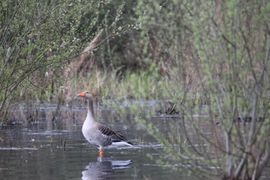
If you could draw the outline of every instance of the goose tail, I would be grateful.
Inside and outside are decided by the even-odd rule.
[[[128,141],[114,141],[113,143],[112,141],[112,146],[121,147],[126,146],[133,147],[134,146],[133,143],[132,143]]]

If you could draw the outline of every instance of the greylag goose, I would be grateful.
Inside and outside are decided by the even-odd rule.
[[[82,127],[82,133],[86,140],[91,144],[97,145],[99,148],[99,156],[102,157],[104,156],[104,147],[112,145],[117,147],[118,146],[132,146],[132,143],[128,142],[126,138],[123,135],[118,132],[112,130],[104,125],[100,123],[96,122],[93,107],[93,98],[91,94],[87,91],[78,94],[79,97],[85,98],[88,104],[88,110],[87,115]]]

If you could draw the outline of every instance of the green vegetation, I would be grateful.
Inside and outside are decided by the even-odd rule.
[[[240,1],[236,0],[222,1],[168,1],[164,0],[156,1],[121,1],[106,0],[102,1],[83,1],[64,0],[59,2],[32,0],[22,2],[2,0],[0,7],[0,105],[1,121],[7,120],[8,106],[14,102],[30,100],[56,101],[61,96],[68,102],[79,90],[86,89],[103,98],[126,99],[169,99],[176,104],[184,120],[182,139],[175,129],[167,136],[157,130],[154,124],[149,121],[150,115],[143,118],[139,116],[135,118],[137,122],[149,127],[150,133],[166,146],[165,153],[175,155],[174,157],[164,156],[163,161],[187,161],[192,164],[205,164],[216,167],[214,170],[199,168],[200,170],[225,179],[259,179],[270,158],[269,126],[270,54],[270,1]],[[205,136],[201,121],[200,115],[207,117],[202,120],[207,124],[212,136]],[[190,137],[191,132],[196,133],[198,143],[208,148],[196,147]],[[235,122],[251,119],[247,126]],[[173,144],[180,144],[180,150],[174,149]]]

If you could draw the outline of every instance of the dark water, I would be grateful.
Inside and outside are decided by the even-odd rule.
[[[96,147],[88,144],[84,139],[81,133],[81,126],[85,117],[85,108],[80,106],[71,108],[61,108],[60,116],[59,113],[55,119],[55,106],[46,106],[46,108],[36,107],[39,110],[29,115],[30,110],[23,107],[14,110],[14,119],[19,120],[21,125],[12,126],[0,129],[0,179],[4,180],[15,179],[42,179],[46,180],[53,179],[145,179],[149,180],[153,179],[197,179],[183,169],[174,169],[159,162],[159,160],[164,154],[160,153],[163,147],[152,138],[143,127],[136,125],[128,115],[123,117],[112,115],[116,112],[109,110],[100,112],[98,118],[104,123],[108,124],[115,129],[120,130],[135,143],[135,147],[131,148],[117,149],[106,149],[104,158],[98,158],[98,151]]]

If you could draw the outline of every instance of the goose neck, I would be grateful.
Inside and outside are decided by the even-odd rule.
[[[87,101],[88,105],[88,111],[87,116],[89,116],[89,118],[94,119],[95,115],[94,113],[93,100],[92,99],[88,99]]]

